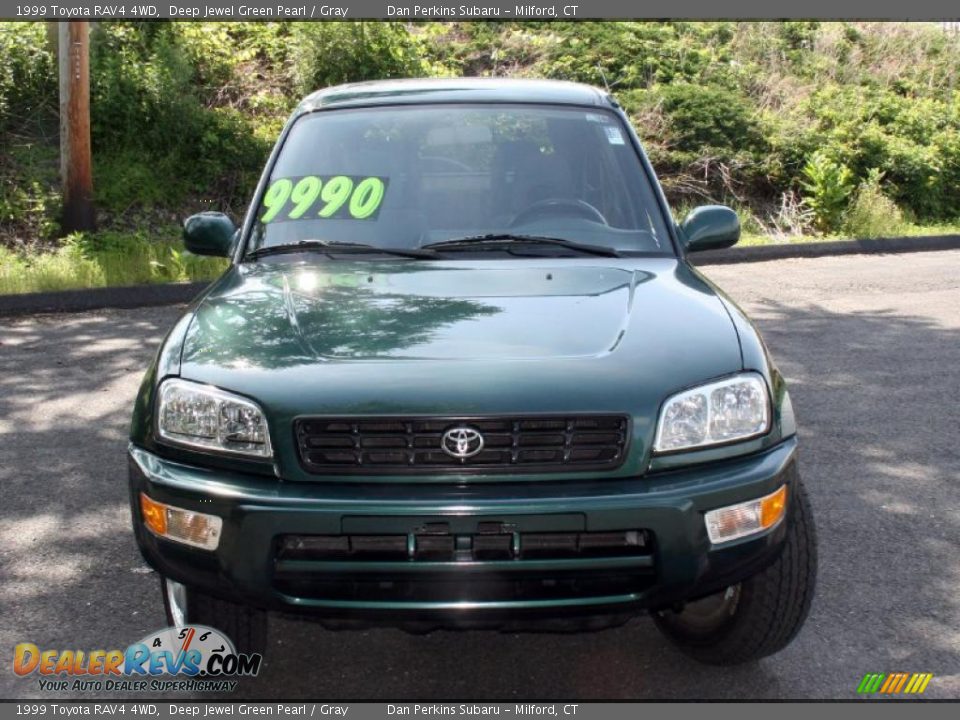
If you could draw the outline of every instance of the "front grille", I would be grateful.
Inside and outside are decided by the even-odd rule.
[[[288,596],[351,604],[374,602],[411,603],[495,603],[545,600],[572,601],[640,593],[656,580],[652,533],[646,530],[591,532],[493,532],[481,527],[477,533],[459,534],[435,532],[430,527],[408,534],[366,535],[289,535],[278,538],[274,563],[274,587]]]
[[[628,420],[625,416],[588,415],[584,416],[545,416],[488,418],[435,418],[423,417],[401,418],[302,418],[295,421],[294,428],[301,463],[307,471],[315,474],[422,473],[449,471],[514,472],[603,470],[618,467],[623,461],[627,442]],[[444,450],[444,433],[461,427],[479,433],[483,441],[482,449],[468,457],[456,458]]]
[[[498,523],[488,523],[492,528],[481,527],[477,533],[454,534],[441,527],[426,527],[409,534],[357,535],[287,535],[279,538],[276,555],[277,560],[362,562],[382,560],[405,561],[473,562],[495,560],[526,560],[583,559],[645,555],[651,551],[650,532],[643,530],[596,532],[511,532]]]

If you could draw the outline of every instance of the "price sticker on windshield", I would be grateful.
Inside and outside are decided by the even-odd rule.
[[[344,175],[326,176],[309,175],[301,177],[279,178],[271,182],[265,193],[261,204],[263,209],[260,219],[263,224],[286,221],[334,219],[357,220],[376,220],[386,192],[389,180],[385,177],[369,176],[348,176]]]

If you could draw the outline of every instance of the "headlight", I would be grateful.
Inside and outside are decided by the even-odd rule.
[[[266,419],[260,407],[252,401],[213,387],[177,379],[163,381],[160,388],[157,412],[157,426],[160,437],[173,443],[212,450],[257,457],[271,457],[272,451]]]
[[[766,433],[770,424],[769,400],[766,384],[762,377],[754,373],[746,373],[679,393],[669,398],[661,410],[653,449],[657,452],[666,452],[696,448],[750,438]]]

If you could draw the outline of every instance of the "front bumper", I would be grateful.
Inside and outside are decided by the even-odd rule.
[[[784,484],[796,486],[796,438],[791,438],[764,452],[724,462],[649,475],[642,478],[556,483],[488,483],[450,487],[410,484],[359,488],[354,484],[301,484],[174,463],[131,444],[129,455],[131,502],[136,538],[145,560],[162,575],[217,596],[268,609],[308,611],[326,618],[349,618],[380,622],[446,618],[454,621],[504,617],[626,613],[670,606],[708,594],[753,575],[775,559],[782,546],[790,516],[764,534],[712,547],[702,519],[705,511],[766,495]],[[413,560],[340,563],[284,560],[278,553],[282,537],[406,532],[440,522],[454,535],[476,533],[482,524],[497,523],[521,533],[589,533],[642,530],[652,539],[644,554],[633,556],[427,563]],[[138,499],[141,492],[162,503],[222,517],[223,527],[219,547],[211,553],[155,537],[142,523]],[[435,580],[449,592],[436,597],[409,588]],[[596,594],[582,579],[600,571],[617,581],[597,584]],[[477,578],[496,580],[499,591],[491,595]],[[346,586],[377,588],[373,593],[347,593]],[[522,592],[502,594],[502,588],[519,588],[526,583]],[[531,579],[544,593],[528,593]]]

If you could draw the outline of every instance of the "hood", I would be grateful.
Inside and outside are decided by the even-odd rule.
[[[329,361],[444,360],[496,360],[595,357],[611,352],[624,336],[630,321],[637,287],[653,278],[651,273],[615,267],[577,266],[546,268],[525,266],[499,267],[494,262],[472,267],[448,267],[400,262],[386,265],[328,263],[268,266],[240,270],[205,300],[199,308],[184,351],[185,362],[234,364],[242,366],[271,367]]]
[[[413,360],[524,360],[567,358],[598,358],[613,352],[625,341],[661,325],[664,318],[679,322],[697,337],[719,321],[721,332],[736,340],[730,320],[710,288],[694,275],[677,276],[681,268],[675,261],[647,261],[647,268],[597,264],[560,264],[541,266],[533,262],[417,263],[398,261],[390,263],[325,262],[263,263],[235,268],[207,295],[197,309],[185,340],[182,362],[241,368],[274,368],[326,362]],[[647,344],[670,339],[646,337]]]
[[[563,412],[616,412],[630,414],[638,431],[652,422],[664,397],[678,389],[742,369],[739,340],[728,313],[710,285],[677,259],[529,259],[440,262],[295,260],[289,257],[235,267],[215,284],[196,308],[182,345],[181,376],[249,395],[260,402],[274,421],[283,425],[302,414],[422,414],[467,415]]]

